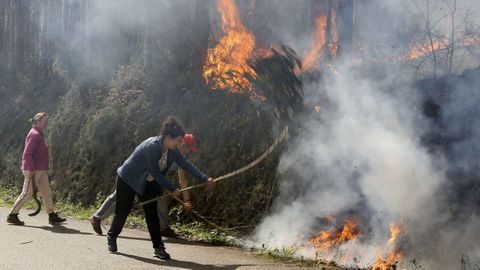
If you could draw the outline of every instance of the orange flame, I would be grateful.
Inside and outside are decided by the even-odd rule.
[[[217,0],[217,7],[221,15],[222,25],[222,29],[225,34],[214,48],[208,49],[206,62],[204,66],[203,76],[207,84],[211,84],[213,89],[228,89],[235,94],[246,90],[253,92],[248,76],[255,78],[256,74],[254,70],[248,66],[247,61],[252,55],[255,44],[255,38],[252,33],[248,31],[241,21],[237,9],[233,0]]]
[[[343,243],[356,238],[359,236],[359,232],[357,228],[358,224],[355,220],[349,219],[344,221],[343,226],[338,226],[329,231],[320,231],[318,235],[310,239],[308,243],[314,245],[317,252],[327,250],[333,247],[341,245]],[[329,218],[329,222],[332,222]]]
[[[389,252],[384,260],[381,255],[377,259],[376,263],[372,266],[372,270],[387,270],[392,269],[394,264],[398,261],[404,257],[404,252],[401,250],[395,247],[396,242],[398,239],[398,237],[404,233],[402,227],[396,224],[390,224],[390,239],[388,240]]]
[[[422,57],[431,53],[433,52],[431,51],[437,51],[445,49],[448,47],[448,39],[443,39],[439,41],[434,41],[431,45],[430,43],[422,44],[421,44],[413,48],[407,53],[406,58],[410,60],[413,60]],[[433,46],[433,50],[432,49]]]
[[[436,52],[444,50],[447,50],[450,45],[448,38],[444,38],[437,41],[433,41],[432,43],[427,43],[418,45],[413,48],[406,54],[405,58],[409,60],[414,60],[423,57],[432,53],[432,52]],[[456,42],[455,47],[467,47],[471,46],[480,47],[480,40],[470,37],[466,37],[461,40]]]
[[[390,234],[391,236],[389,240],[388,241],[389,246],[393,246],[398,238],[398,237],[403,231],[401,227],[399,225],[395,224],[391,224],[390,227]]]
[[[324,55],[324,51],[326,40],[326,32],[327,20],[326,16],[323,15],[316,18],[316,31],[313,38],[312,43],[311,49],[304,57],[302,61],[302,70],[304,71],[312,69],[317,61],[317,60],[322,59]]]

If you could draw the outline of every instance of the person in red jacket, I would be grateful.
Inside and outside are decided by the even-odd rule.
[[[24,225],[24,222],[19,219],[18,216],[20,210],[25,203],[33,194],[33,185],[35,184],[42,196],[46,211],[49,215],[49,223],[52,224],[64,222],[67,219],[59,217],[57,213],[54,212],[52,193],[49,183],[48,177],[49,161],[49,153],[47,144],[44,136],[44,132],[48,124],[48,118],[47,113],[43,112],[38,113],[31,119],[32,127],[26,137],[24,149],[22,157],[22,164],[21,168],[24,176],[24,182],[22,192],[15,202],[7,219],[7,223],[15,225]]]

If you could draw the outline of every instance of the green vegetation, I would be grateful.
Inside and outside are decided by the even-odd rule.
[[[58,77],[52,78],[40,88],[32,89],[34,80],[20,79],[32,93],[25,93],[12,84],[12,92],[4,93],[8,100],[16,100],[15,108],[0,115],[1,130],[10,130],[0,134],[2,156],[0,160],[0,184],[20,191],[23,180],[19,169],[24,138],[29,128],[28,120],[36,111],[47,111],[52,116],[46,133],[50,151],[52,189],[58,201],[85,207],[96,204],[97,196],[103,197],[110,194],[114,185],[117,169],[139,143],[147,138],[158,134],[161,122],[168,114],[174,114],[184,121],[187,131],[196,135],[201,151],[191,157],[191,161],[204,172],[213,177],[217,177],[244,166],[253,160],[273,142],[275,129],[270,128],[274,121],[265,115],[258,114],[247,97],[212,91],[200,85],[186,92],[179,92],[175,89],[167,90],[164,96],[151,95],[152,89],[146,89],[135,96],[129,96],[130,100],[124,104],[115,97],[128,95],[124,93],[118,94],[121,88],[109,89],[115,81],[115,87],[123,87],[116,81],[133,83],[134,72],[123,71],[107,85],[100,82],[87,85]],[[258,166],[238,176],[219,183],[214,192],[201,189],[192,191],[192,199],[197,211],[206,216],[214,214],[217,222],[226,227],[254,224],[260,220],[276,191],[273,187],[279,152],[275,152]],[[45,97],[35,98],[34,92],[43,92],[47,90],[58,94],[55,98]],[[0,78],[0,92],[3,85],[8,85],[10,78]],[[181,102],[169,103],[164,97],[181,98]],[[30,103],[35,103],[35,107],[30,107]]]
[[[221,232],[216,229],[211,229],[201,222],[197,221],[192,222],[184,224],[180,223],[176,223],[171,226],[181,237],[186,239],[208,243],[215,245],[234,245],[233,238],[234,237],[228,236],[225,232]]]

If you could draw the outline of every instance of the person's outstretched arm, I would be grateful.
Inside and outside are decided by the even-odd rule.
[[[210,178],[207,176],[199,170],[192,164],[177,150],[175,150],[174,153],[174,160],[178,165],[179,167],[187,172],[191,175],[195,177],[204,182],[206,182]]]

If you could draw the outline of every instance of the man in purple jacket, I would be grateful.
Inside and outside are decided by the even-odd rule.
[[[48,178],[49,158],[48,146],[44,137],[44,131],[48,124],[48,120],[47,113],[43,112],[38,113],[30,120],[33,125],[26,137],[22,160],[22,172],[25,177],[22,192],[15,202],[7,219],[7,223],[15,225],[24,225],[24,222],[19,219],[18,216],[20,210],[25,203],[33,194],[33,183],[37,186],[42,196],[44,203],[46,212],[49,214],[49,223],[52,224],[64,222],[67,220],[58,216],[54,211],[52,196],[52,192],[50,187]]]

